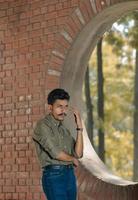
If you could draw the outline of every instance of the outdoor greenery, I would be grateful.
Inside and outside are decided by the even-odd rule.
[[[104,95],[104,121],[98,119],[98,113],[97,107],[98,97],[98,91],[97,87],[98,83],[97,60],[97,53],[96,48],[90,59],[88,66],[89,66],[90,88],[91,97],[93,121],[93,142],[96,150],[98,153],[98,131],[99,127],[102,127],[104,131],[105,147],[105,162],[108,167],[116,174],[127,179],[132,180],[133,178],[133,171],[134,149],[134,135],[135,130],[134,123],[137,119],[134,115],[136,108],[134,102],[136,99],[136,63],[136,53],[138,45],[137,46],[138,30],[137,26],[138,20],[138,12],[134,12],[129,15],[124,17],[114,24],[111,30],[103,36],[102,43],[103,74],[104,78],[104,85],[103,89]],[[84,113],[84,117],[87,123],[87,117]],[[83,95],[85,102],[87,96]]]

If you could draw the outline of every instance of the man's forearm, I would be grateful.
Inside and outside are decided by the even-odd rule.
[[[74,157],[68,154],[63,151],[61,151],[56,158],[58,160],[65,161],[69,161],[67,162],[73,161]]]
[[[76,142],[75,147],[75,153],[77,154],[78,158],[81,158],[83,155],[83,140],[82,131],[78,131],[77,134]]]
[[[83,137],[82,133],[83,131],[83,127],[82,120],[80,114],[77,109],[74,109],[74,111],[75,121],[77,126],[76,131],[77,129],[77,135],[75,147],[75,152],[78,158],[81,158],[83,155]]]
[[[75,157],[71,156],[63,151],[61,151],[57,157],[56,159],[57,159],[62,161],[73,162],[73,163],[76,168],[79,164],[79,162]]]

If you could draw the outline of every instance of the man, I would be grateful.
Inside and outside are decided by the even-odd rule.
[[[42,181],[43,190],[48,200],[76,200],[77,192],[76,182],[76,178],[74,172],[74,167],[78,167],[79,163],[78,159],[82,157],[83,153],[83,144],[82,131],[83,131],[81,118],[79,112],[73,108],[74,120],[75,118],[77,135],[76,140],[73,138],[69,130],[64,126],[63,121],[68,112],[69,103],[70,97],[68,93],[63,89],[57,88],[50,92],[47,99],[48,101],[48,106],[50,113],[38,122],[35,128],[33,138],[36,147],[36,151],[41,165],[43,170]]]

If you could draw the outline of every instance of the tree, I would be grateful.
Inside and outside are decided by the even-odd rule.
[[[132,28],[129,32],[130,39],[130,43],[135,49],[135,80],[134,97],[134,172],[133,179],[136,181],[138,181],[138,12],[134,12],[133,15],[134,22],[134,26]]]
[[[135,25],[133,17],[129,15],[116,23],[117,25],[113,26],[108,37],[108,43],[107,41],[107,37],[106,35],[102,41],[103,52],[101,49],[102,55],[102,62],[103,66],[102,70],[102,76],[104,73],[103,84],[104,106],[104,115],[103,120],[100,124],[99,122],[98,105],[98,87],[98,72],[97,67],[96,56],[97,52],[95,50],[89,62],[90,80],[90,89],[92,92],[93,99],[92,100],[93,105],[94,133],[94,139],[95,147],[98,148],[98,135],[100,125],[103,128],[105,143],[104,145],[106,149],[105,153],[106,157],[106,163],[115,173],[128,179],[132,179],[133,159],[133,138],[135,137],[133,133],[134,128],[137,124],[138,120],[136,117],[136,103],[138,100],[133,99],[137,99],[136,94],[137,85],[136,80],[138,80],[137,75],[136,68],[134,65],[134,48],[136,51],[136,47],[132,46],[138,41],[132,37],[134,34],[133,26]],[[135,157],[137,158],[138,153],[135,153]],[[135,29],[135,35],[137,35],[136,27]],[[130,29],[133,33],[131,36],[130,34]],[[117,29],[120,24],[121,28]],[[135,81],[135,87],[133,86]],[[135,168],[137,172],[137,167],[135,167]],[[133,126],[134,122],[136,124]]]
[[[85,94],[86,104],[87,120],[87,130],[90,141],[94,147],[93,134],[93,127],[94,123],[93,118],[93,106],[91,97],[90,88],[89,72],[89,66],[88,66],[86,71],[85,78]]]
[[[97,46],[97,74],[98,78],[97,78],[98,80],[97,84],[98,90],[98,105],[97,103],[98,110],[97,108],[98,112],[99,124],[98,132],[99,138],[98,136],[99,140],[99,148],[98,153],[99,151],[99,156],[104,162],[105,160],[105,153],[104,136],[104,92],[103,90],[104,86],[103,69],[102,51],[102,44],[103,38],[101,38],[98,43]]]
[[[120,25],[124,25],[121,27],[123,27],[122,31],[123,35],[125,38],[125,40],[129,40],[126,42],[134,49],[135,49],[135,71],[134,86],[135,84],[134,91],[134,120],[133,124],[134,140],[134,166],[133,172],[134,170],[133,177],[133,178],[136,182],[138,179],[138,138],[138,39],[137,41],[138,35],[138,12],[136,11],[135,11],[129,15],[122,18],[117,22],[119,26]],[[112,35],[108,38],[108,42],[113,45],[113,41],[116,41],[116,43],[120,44],[115,47],[114,48],[114,52],[120,56],[123,57],[123,51],[124,53],[123,46],[124,42],[120,40],[120,38],[115,36],[115,34],[112,30]],[[128,55],[128,61],[131,59],[130,52]],[[132,53],[131,54],[132,56]]]
[[[131,180],[132,176],[132,170],[133,144],[132,123],[133,113],[132,104],[133,96],[132,92],[134,87],[134,71],[131,66],[123,66],[118,68],[118,63],[121,59],[118,60],[118,56],[113,51],[113,46],[108,44],[104,39],[102,43],[103,51],[103,55],[102,53],[103,61],[104,87],[104,127],[105,149],[106,149],[105,154],[105,161],[107,166],[114,171],[114,173],[127,179]],[[98,130],[99,129],[97,104],[98,100],[98,92],[97,83],[98,81],[96,77],[98,77],[97,66],[97,53],[96,48],[89,61],[90,82],[90,86],[92,97],[93,107],[94,129],[94,138],[95,148],[98,153]],[[128,51],[132,50],[130,47]]]

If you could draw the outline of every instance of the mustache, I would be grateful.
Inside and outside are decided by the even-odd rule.
[[[62,114],[58,114],[58,116],[63,116],[61,115],[67,116],[67,114],[65,113],[60,113]]]

